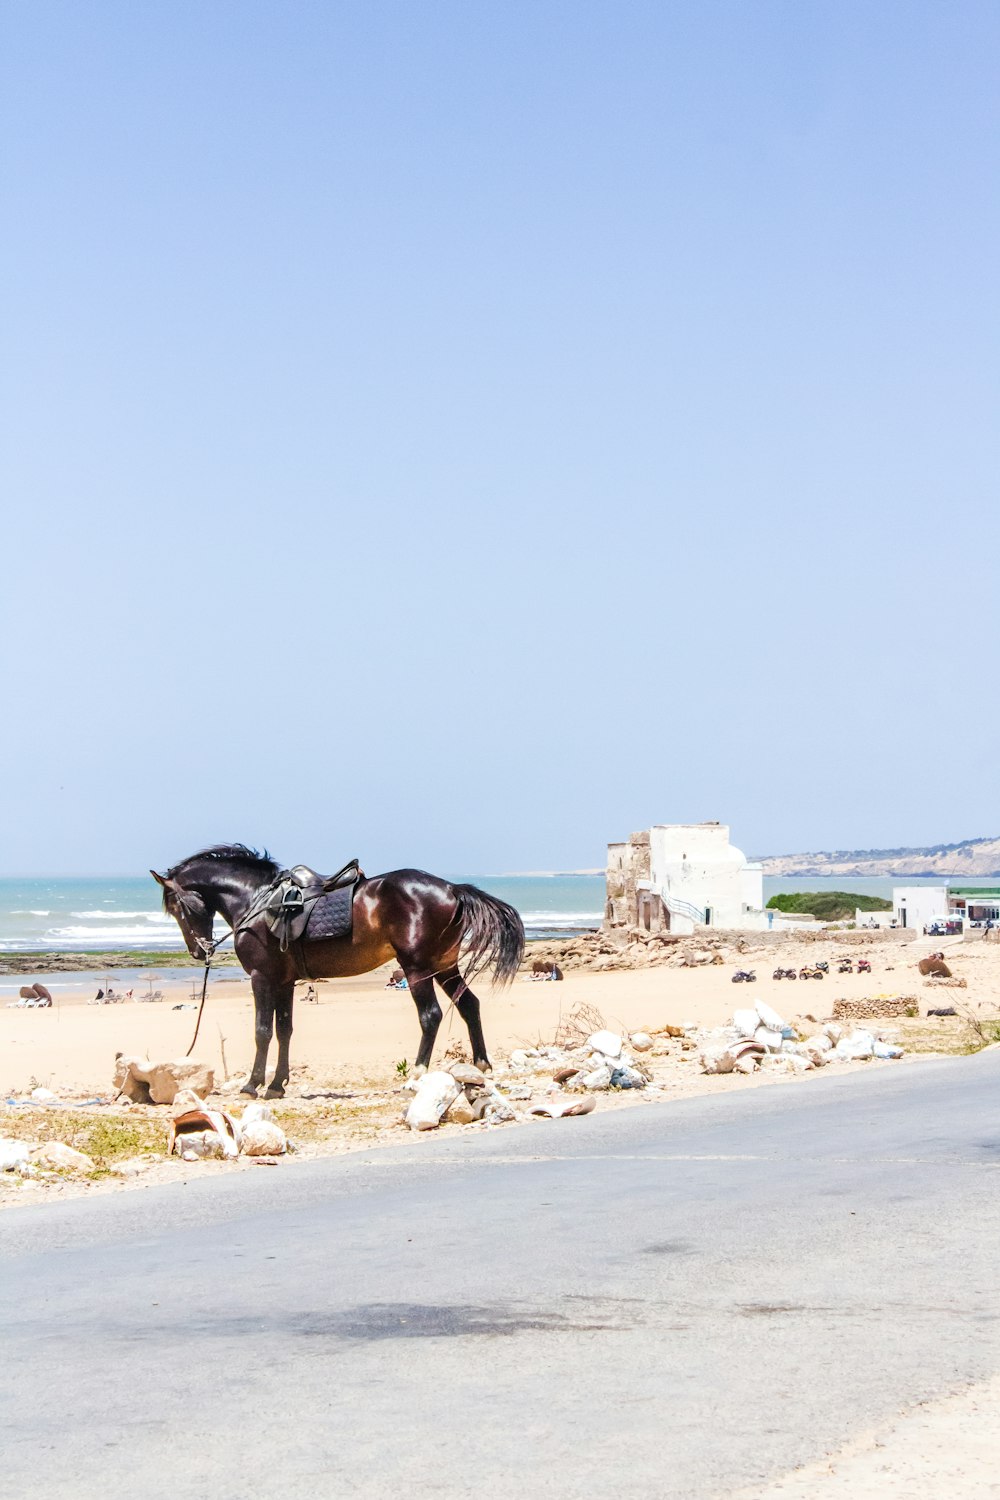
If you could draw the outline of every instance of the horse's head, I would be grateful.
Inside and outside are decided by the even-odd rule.
[[[152,869],[150,872],[163,889],[163,909],[177,921],[190,955],[200,961],[206,960],[212,950],[212,941],[214,909],[199,890],[192,886],[182,885],[174,874],[162,875]]]

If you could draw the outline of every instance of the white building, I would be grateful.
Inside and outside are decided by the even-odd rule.
[[[764,910],[762,868],[730,843],[728,826],[716,823],[660,825],[632,835],[628,841],[608,845],[607,892],[605,925],[689,934],[699,926],[742,930],[763,929],[786,924]]]
[[[973,885],[950,883],[924,884],[907,887],[893,887],[893,916],[896,926],[913,929],[920,933],[929,928],[939,928],[941,935],[985,927],[987,921],[1000,926],[1000,883]]]

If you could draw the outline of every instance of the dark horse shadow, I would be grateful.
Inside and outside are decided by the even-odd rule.
[[[454,884],[420,870],[403,869],[360,881],[354,895],[352,932],[345,937],[302,943],[308,978],[360,976],[396,957],[404,971],[417,1008],[422,1035],[415,1066],[422,1071],[429,1065],[442,1014],[434,988],[436,980],[465,1020],[476,1066],[490,1067],[482,1030],[479,1001],[458,968],[461,953],[470,977],[490,966],[499,984],[514,978],[523,956],[524,928],[516,909],[470,884]],[[220,845],[201,851],[161,874],[151,871],[163,889],[163,909],[177,920],[190,954],[202,961],[212,950],[213,919],[217,913],[233,928],[235,953],[251,979],[256,1010],[256,1055],[244,1092],[253,1095],[263,1083],[272,1031],[278,1036],[278,1061],[267,1096],[282,1096],[288,1080],[294,985],[300,976],[292,949],[283,950],[254,905],[283,872],[271,857],[241,845]]]

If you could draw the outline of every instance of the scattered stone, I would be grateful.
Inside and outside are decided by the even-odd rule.
[[[287,1139],[283,1130],[273,1120],[255,1119],[241,1129],[239,1148],[241,1154],[252,1157],[275,1156],[284,1154],[287,1150]]]
[[[785,1022],[772,1007],[762,1001],[756,1001],[756,1012],[763,1025],[770,1030],[781,1032],[785,1026]]]
[[[451,1065],[448,1069],[454,1079],[462,1086],[483,1087],[486,1082],[485,1075],[478,1067],[462,1062],[458,1062]]]
[[[622,1052],[623,1041],[621,1036],[608,1030],[600,1030],[593,1033],[587,1040],[587,1045],[594,1051],[607,1058],[614,1059],[619,1058]]]
[[[444,1118],[450,1123],[461,1125],[470,1124],[479,1119],[481,1113],[463,1090],[449,1107]]]
[[[483,1097],[483,1107],[481,1117],[488,1123],[501,1123],[517,1119],[516,1112],[508,1100],[494,1088],[489,1090]]]
[[[437,1071],[424,1074],[419,1081],[419,1085],[406,1112],[405,1121],[410,1129],[420,1131],[437,1128],[446,1112],[462,1092],[461,1087],[451,1073]]]
[[[29,1166],[30,1148],[26,1143],[10,1138],[0,1136],[0,1172],[19,1171]]]
[[[251,1101],[243,1108],[240,1118],[240,1127],[244,1130],[251,1124],[262,1121],[273,1121],[274,1117],[272,1108],[268,1103],[260,1101]]]
[[[214,1070],[203,1063],[189,1059],[152,1063],[145,1059],[125,1056],[118,1052],[115,1061],[114,1087],[135,1103],[170,1105],[181,1088],[191,1088],[203,1101],[212,1092],[214,1085]]]
[[[51,1141],[31,1151],[31,1159],[35,1165],[55,1170],[66,1170],[84,1172],[94,1171],[94,1162],[90,1156],[61,1142]]]
[[[610,1089],[614,1070],[608,1063],[604,1062],[598,1067],[588,1073],[579,1073],[576,1085],[588,1091],[597,1091]]]
[[[53,1102],[57,1100],[57,1096],[53,1090],[43,1087],[37,1087],[31,1091],[31,1098],[37,1102],[44,1104]]]
[[[630,1043],[633,1049],[638,1052],[643,1053],[650,1051],[653,1046],[653,1039],[648,1033],[642,1032],[637,1032],[630,1035]]]

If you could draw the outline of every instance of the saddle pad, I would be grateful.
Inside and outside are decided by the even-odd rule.
[[[353,899],[357,884],[340,888],[319,898],[312,907],[303,937],[303,941],[312,942],[342,938],[350,935],[352,931]]]

